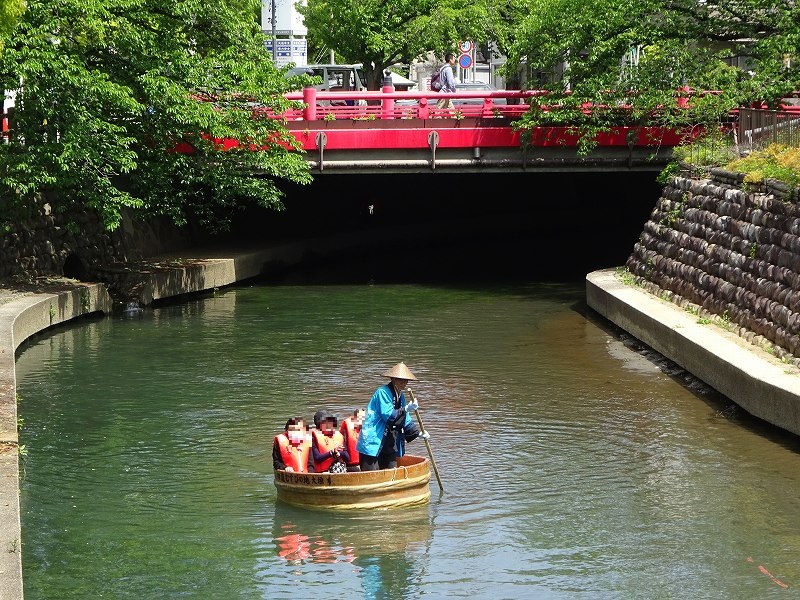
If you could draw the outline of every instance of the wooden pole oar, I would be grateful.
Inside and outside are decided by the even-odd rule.
[[[425,444],[429,454],[432,467],[439,486],[442,493],[444,491],[441,479],[436,464],[429,441],[430,440],[422,438]],[[423,421],[418,409],[414,411],[420,426],[421,433],[425,432]],[[412,401],[416,403],[416,400],[412,390],[409,387],[408,391]]]

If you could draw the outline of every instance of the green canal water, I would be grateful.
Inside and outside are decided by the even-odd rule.
[[[800,585],[800,447],[798,440],[745,417],[712,391],[587,313],[580,283],[511,286],[299,285],[237,287],[207,298],[147,311],[142,316],[85,322],[32,340],[18,355],[17,369],[25,455],[21,488],[25,599],[91,599],[417,598],[784,598]],[[445,488],[442,495],[433,480],[431,504],[411,509],[340,516],[299,510],[278,504],[272,479],[271,442],[289,415],[310,416],[323,406],[343,416],[366,403],[385,369],[403,359],[419,377],[415,389]],[[419,440],[410,451],[425,454]]]

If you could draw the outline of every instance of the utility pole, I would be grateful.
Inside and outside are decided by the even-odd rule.
[[[272,36],[272,53],[273,63],[277,65],[277,46],[276,23],[276,0],[271,0],[271,14]]]

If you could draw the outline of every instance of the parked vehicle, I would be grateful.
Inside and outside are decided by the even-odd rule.
[[[285,76],[307,75],[318,78],[322,81],[313,86],[320,91],[329,91],[356,92],[366,90],[366,78],[361,64],[313,64],[294,67],[287,72]],[[366,101],[340,100],[318,101],[318,106],[329,106],[366,105]]]
[[[495,91],[497,88],[488,83],[476,81],[477,82],[470,82],[456,83],[456,91],[459,92],[465,91],[472,92]],[[453,105],[464,105],[483,104],[483,99],[479,98],[466,98],[462,99],[453,99]],[[498,105],[504,105],[507,103],[505,98],[493,98],[493,104]]]
[[[313,86],[319,91],[361,91],[367,89],[365,75],[361,64],[311,64],[303,66],[294,67],[287,72],[287,76],[301,75],[305,74],[320,78],[321,82]]]

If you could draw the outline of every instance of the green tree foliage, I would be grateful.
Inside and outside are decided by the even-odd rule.
[[[280,111],[289,105],[282,95],[291,83],[273,66],[256,21],[257,0],[28,0],[28,8],[13,34],[0,63],[1,85],[18,91],[12,143],[0,146],[0,211],[28,205],[35,194],[53,189],[62,200],[99,211],[109,229],[118,226],[124,206],[146,214],[169,215],[178,225],[193,217],[210,228],[224,227],[233,210],[252,202],[271,209],[281,208],[278,178],[305,183],[311,179],[303,157],[288,149],[292,143],[281,123],[252,110],[254,106]],[[240,145],[222,152],[220,139],[239,139]],[[178,147],[192,150],[188,153],[174,151]]]
[[[383,0],[307,0],[307,6],[298,8],[304,16],[310,39],[317,45],[334,50],[343,61],[363,64],[370,89],[379,89],[383,70],[394,63],[408,63],[429,51],[437,51],[440,55],[448,51],[455,51],[457,42],[464,39],[484,39],[488,24],[496,18],[495,1],[453,0],[397,0],[390,2]]]
[[[558,63],[566,67],[562,77],[540,86],[559,92],[559,101],[552,111],[535,107],[525,120],[528,127],[547,122],[583,122],[589,134],[592,124],[602,128],[621,122],[659,121],[672,127],[684,123],[708,123],[727,114],[731,108],[755,100],[774,101],[800,85],[797,67],[784,68],[784,55],[798,56],[799,11],[797,3],[771,0],[519,0],[527,6],[517,23],[510,51],[509,71],[522,61],[534,70],[550,72]],[[686,86],[694,90],[714,90],[722,93],[691,96],[688,108],[676,109],[676,91]],[[722,59],[738,55],[752,56],[752,73],[726,66]],[[560,96],[566,87],[571,93],[566,99]],[[592,111],[581,110],[589,103],[595,107]]]
[[[0,53],[1,53],[6,40],[25,8],[25,4],[24,0],[0,0]]]

